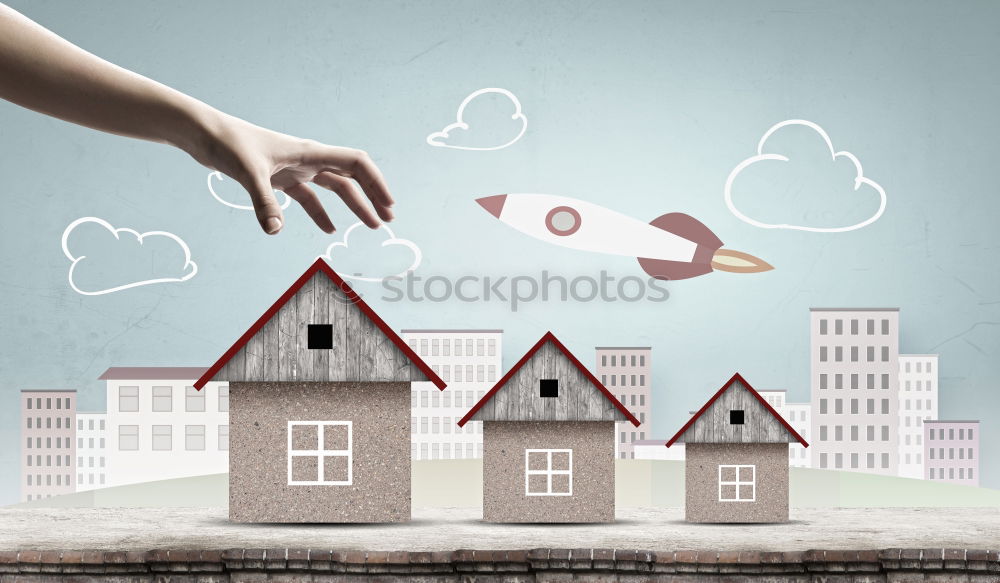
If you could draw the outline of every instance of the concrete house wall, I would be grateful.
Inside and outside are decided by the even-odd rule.
[[[238,522],[306,522],[327,523],[350,522],[401,522],[410,519],[410,383],[257,383],[231,382],[229,507],[231,520]],[[351,421],[351,483],[346,485],[289,485],[288,448],[289,421]],[[331,473],[341,472],[344,467],[331,465]],[[312,470],[311,464],[300,469]]]
[[[685,486],[685,519],[690,522],[711,523],[754,523],[785,522],[789,519],[788,462],[788,447],[786,443],[734,444],[688,443],[686,447]],[[725,465],[755,466],[754,501],[720,501],[720,467]]]
[[[239,522],[390,522],[410,520],[410,415],[411,381],[431,381],[443,389],[445,383],[363,302],[321,258],[198,380],[198,387],[210,381],[228,381],[230,388],[230,519]],[[309,325],[332,326],[332,347],[309,347]]]
[[[489,522],[530,523],[613,522],[615,517],[614,423],[610,421],[600,422],[502,422],[486,421],[484,427],[483,519]],[[525,451],[530,449],[568,449],[572,451],[572,495],[530,496],[526,494],[526,464]]]
[[[614,488],[615,422],[635,420],[611,394],[603,392],[599,382],[549,333],[544,336],[462,421],[482,420],[484,428],[484,520],[495,522],[609,522],[614,520],[615,510]],[[558,396],[541,396],[540,380],[558,380]]]

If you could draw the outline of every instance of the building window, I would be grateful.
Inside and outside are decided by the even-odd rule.
[[[205,412],[205,393],[192,386],[188,386],[185,390],[185,410],[188,412]]]
[[[333,328],[332,324],[307,324],[307,345],[308,349],[333,349]]]
[[[172,411],[172,387],[168,386],[154,386],[152,389],[152,411],[157,412],[168,412]]]
[[[525,449],[525,496],[572,496],[572,449]]]
[[[168,451],[172,450],[172,425],[152,425],[152,449],[155,451]]]
[[[755,501],[755,493],[756,469],[754,465],[719,465],[719,501]]]
[[[189,451],[200,451],[205,450],[205,425],[185,425],[185,449]]]
[[[729,420],[731,425],[744,425],[744,410],[730,410]]]
[[[139,397],[138,393],[139,389],[137,386],[123,386],[119,388],[119,411],[124,412],[139,412]]]
[[[821,319],[819,322],[819,332],[822,336],[827,334],[827,330],[828,322],[826,319]]]
[[[139,449],[139,425],[119,425],[119,450],[124,451],[134,451]]]
[[[352,421],[288,421],[288,485],[351,485],[353,476],[352,471]],[[421,444],[423,456],[426,460],[425,444]]]
[[[229,385],[219,386],[218,409],[219,412],[229,412]]]
[[[889,320],[887,319],[882,319],[881,322],[881,334],[884,335],[888,335],[889,333]]]
[[[543,398],[554,398],[558,397],[558,379],[539,379],[539,396]]]
[[[218,426],[218,451],[228,451],[229,447],[229,424],[224,424]]]

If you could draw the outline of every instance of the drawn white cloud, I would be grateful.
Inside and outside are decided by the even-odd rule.
[[[71,262],[68,274],[69,285],[77,294],[92,296],[108,294],[136,287],[161,283],[182,282],[192,278],[198,271],[197,264],[191,260],[190,249],[180,237],[166,231],[152,231],[141,233],[129,228],[116,228],[102,219],[94,217],[84,217],[74,221],[64,230],[61,242],[63,252]],[[77,228],[85,224],[97,224],[113,236],[115,245],[136,245],[142,248],[145,243],[155,240],[179,247],[184,259],[183,264],[172,274],[98,289],[84,290],[76,283],[80,266],[86,267],[94,258],[73,252],[72,247],[71,236]]]
[[[523,114],[521,103],[513,93],[505,89],[499,88],[484,88],[476,91],[466,97],[460,104],[456,114],[456,121],[446,126],[440,131],[429,134],[426,139],[427,143],[432,146],[474,151],[486,151],[499,150],[510,146],[520,140],[527,128],[527,117]],[[474,100],[488,94],[497,94],[506,98],[512,103],[514,112],[509,118],[519,126],[514,137],[508,141],[499,145],[487,146],[469,146],[450,143],[456,136],[463,133],[467,136],[476,131],[465,119],[465,110]]]
[[[725,202],[731,213],[744,222],[761,228],[798,230],[802,231],[826,233],[848,232],[862,228],[875,222],[881,217],[885,210],[887,199],[884,189],[876,182],[864,176],[861,163],[854,155],[847,151],[836,151],[827,133],[818,125],[810,121],[798,119],[794,119],[781,122],[771,127],[759,141],[756,155],[744,160],[732,170],[726,181],[724,189]],[[871,188],[879,200],[879,206],[876,212],[864,220],[850,225],[834,227],[818,227],[803,225],[768,223],[750,217],[739,210],[733,201],[732,191],[734,183],[741,172],[762,161],[790,162],[792,157],[777,153],[765,153],[765,147],[769,139],[779,130],[790,126],[803,126],[814,131],[824,142],[833,162],[843,159],[849,160],[854,166],[855,172],[853,190],[858,191],[863,187]]]
[[[253,211],[254,207],[251,205],[244,205],[232,203],[221,197],[215,190],[213,183],[213,179],[217,180],[221,182],[225,179],[225,175],[218,171],[215,171],[208,174],[207,181],[208,190],[215,199],[222,204],[235,209]],[[291,202],[291,198],[284,193],[280,191],[275,190],[275,196],[283,196],[285,200],[280,206],[281,210],[287,209]]]
[[[328,246],[324,255],[319,256],[331,262],[339,274],[346,279],[368,282],[381,282],[387,279],[397,277],[404,277],[416,270],[421,263],[422,255],[420,248],[412,241],[396,237],[394,233],[387,225],[383,224],[376,230],[384,232],[385,238],[380,244],[381,248],[397,246],[409,250],[412,255],[412,259],[409,266],[401,272],[377,277],[369,274],[352,274],[337,268],[337,264],[334,260],[334,254],[338,248],[342,250],[338,253],[346,253],[349,248],[351,235],[356,230],[363,227],[367,229],[361,222],[357,222],[346,230],[342,241],[335,241]],[[379,257],[365,257],[366,264],[378,264]]]

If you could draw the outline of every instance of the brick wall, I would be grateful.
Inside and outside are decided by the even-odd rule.
[[[177,583],[200,582],[321,581],[330,583],[372,581],[395,583],[407,580],[438,583],[560,583],[572,581],[600,583],[764,581],[777,582],[835,581],[839,583],[929,581],[1000,582],[1000,557],[996,550],[936,549],[898,549],[853,551],[756,552],[696,551],[661,552],[615,549],[541,549],[510,551],[396,552],[278,549],[158,550],[134,552],[28,550],[0,552],[0,583],[43,583],[68,580],[83,583],[99,581]]]

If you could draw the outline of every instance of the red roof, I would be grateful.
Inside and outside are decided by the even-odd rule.
[[[398,336],[327,263],[324,259],[318,258],[236,342],[195,382],[194,386],[199,390],[217,374],[222,368],[266,323],[315,275],[320,271],[333,281],[353,304],[379,328],[435,386],[442,390],[446,387],[445,382]]]
[[[740,374],[737,373],[723,385],[721,389],[714,394],[703,407],[697,411],[673,437],[666,443],[666,447],[673,445],[715,401],[738,381],[744,385],[748,390],[765,408],[769,412],[790,432],[795,439],[805,447],[808,447],[808,443],[795,430]]]
[[[513,376],[519,369],[523,367],[538,350],[548,342],[552,342],[567,358],[616,408],[626,416],[627,420],[637,427],[641,425],[639,421],[569,350],[549,331],[498,381],[496,385],[487,392],[484,396],[457,424],[461,427],[471,419],[473,415],[485,405]]]

